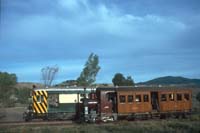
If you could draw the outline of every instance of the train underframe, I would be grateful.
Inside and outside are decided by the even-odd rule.
[[[54,113],[50,113],[38,114],[31,111],[27,112],[24,112],[23,117],[25,121],[30,121],[34,119],[53,120],[71,120],[79,122],[86,122],[90,123],[101,122],[111,122],[119,120],[129,120],[127,121],[134,120],[142,120],[153,119],[157,119],[178,118],[186,118],[191,115],[191,110],[187,110],[183,111],[179,111],[163,112],[155,112],[137,113],[129,113],[125,114],[113,113],[108,113],[110,114],[103,113],[99,114],[94,111],[92,111],[89,113],[82,113],[78,114],[65,112]]]

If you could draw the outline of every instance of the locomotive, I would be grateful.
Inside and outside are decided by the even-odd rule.
[[[54,88],[56,89],[34,89],[32,92],[32,102],[28,109],[23,116],[26,121],[39,118],[41,119],[48,120],[54,119],[58,120],[69,119],[75,120],[83,122],[94,122],[101,121],[105,122],[110,121],[116,121],[120,119],[126,119],[130,120],[139,118],[140,119],[145,119],[157,117],[164,118],[171,116],[180,117],[184,117],[191,114],[192,102],[192,90],[187,88],[161,87],[129,87],[122,86],[118,87],[103,87],[91,88],[62,89]]]

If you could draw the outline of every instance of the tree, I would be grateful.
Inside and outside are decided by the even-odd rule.
[[[119,73],[116,73],[113,79],[112,80],[112,81],[115,87],[116,86],[134,86],[134,82],[131,76],[127,76],[127,78],[124,77],[123,74]]]
[[[126,82],[126,86],[134,86],[134,82],[131,76],[127,76]]]
[[[16,74],[10,74],[6,72],[0,72],[0,102],[4,104],[4,105],[8,105],[6,103],[10,101],[9,99],[11,95],[15,85],[17,84],[17,78]]]
[[[83,69],[80,75],[77,79],[77,82],[79,86],[89,86],[93,84],[96,80],[97,73],[99,72],[100,68],[99,63],[99,59],[97,55],[92,53],[91,52],[90,56],[89,56],[84,68]]]
[[[116,73],[113,79],[112,80],[112,81],[115,87],[116,86],[123,86],[126,80],[124,76],[122,76],[124,75],[120,73]]]
[[[55,65],[56,66],[50,67],[48,66],[41,69],[42,77],[42,78],[44,82],[45,87],[50,87],[54,79],[57,72],[58,72],[59,68]]]

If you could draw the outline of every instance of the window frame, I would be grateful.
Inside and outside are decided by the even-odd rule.
[[[129,99],[127,99],[128,103],[133,103],[134,99],[134,96],[132,95],[128,95],[128,97],[127,98]],[[132,97],[131,99],[128,98]]]
[[[44,95],[43,96],[42,94],[40,99],[42,104],[44,101]]]
[[[184,100],[186,101],[190,101],[190,94],[188,93],[184,93]],[[186,96],[187,96],[187,97],[186,98]]]
[[[36,97],[37,103],[41,103],[41,95],[36,95]]]
[[[149,102],[149,95],[147,94],[143,94],[143,102]],[[145,96],[147,96],[147,99],[145,99]]]
[[[135,97],[135,102],[140,103],[142,102],[142,98],[141,94],[136,94]],[[139,98],[138,102],[137,99],[138,98]],[[140,97],[138,97],[138,96],[139,96]]]
[[[167,100],[167,94],[161,94],[160,97],[160,101],[162,102],[166,102]],[[164,97],[163,98],[163,96],[164,96]]]
[[[182,101],[183,100],[183,98],[181,93],[178,93],[176,94],[176,99],[177,101]],[[180,97],[179,97],[180,96]],[[179,99],[180,98],[180,99]]]
[[[124,95],[119,95],[119,103],[123,104],[126,103],[126,96]],[[122,98],[123,96],[123,100]]]
[[[168,94],[169,101],[174,101],[175,99],[175,94],[174,93],[170,93],[170,94]],[[171,95],[171,98],[170,96]],[[172,97],[173,97],[173,98],[172,99]]]

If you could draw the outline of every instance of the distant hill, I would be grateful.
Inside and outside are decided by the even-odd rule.
[[[169,76],[164,76],[166,77],[161,77],[157,78],[144,82],[137,83],[137,85],[157,85],[172,86],[200,86],[200,79],[191,79],[183,77],[177,76],[179,77]]]
[[[18,88],[27,88],[32,89],[33,85],[34,85],[38,88],[44,88],[44,85],[39,83],[27,82],[18,82],[15,87]]]
[[[61,83],[55,85],[55,87],[60,87],[73,86],[77,86],[77,81],[75,80],[68,80],[64,81]]]

